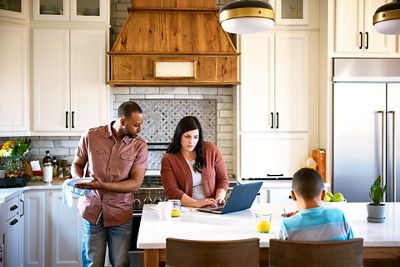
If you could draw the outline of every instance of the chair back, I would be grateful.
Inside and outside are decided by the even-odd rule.
[[[169,267],[240,267],[259,267],[259,255],[260,251],[259,244],[259,238],[254,238],[238,240],[220,241],[210,241],[188,240],[172,238],[167,238],[166,243],[166,266]]]
[[[363,267],[363,238],[356,238],[350,240],[326,242],[316,241],[294,241],[286,240],[270,239],[269,248],[269,266],[272,267],[321,267]]]

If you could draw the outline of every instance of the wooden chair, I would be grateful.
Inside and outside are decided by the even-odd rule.
[[[259,238],[252,238],[239,240],[219,241],[208,241],[188,240],[172,238],[167,238],[166,243],[166,266],[169,267],[240,267],[259,267],[259,255],[260,251],[259,244]]]
[[[279,239],[270,239],[269,254],[269,266],[272,267],[324,267],[359,267],[363,266],[363,238],[350,239],[352,240],[325,242],[301,241],[277,240]]]

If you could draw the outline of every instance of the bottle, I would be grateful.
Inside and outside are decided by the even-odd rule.
[[[50,157],[50,153],[47,149],[46,154],[45,158],[44,156],[42,163],[43,161],[43,178],[44,182],[50,182],[52,181],[53,173],[52,158]]]
[[[57,173],[58,167],[56,156],[53,156],[52,163],[52,170],[53,168],[52,172],[52,176],[54,177],[57,177]]]

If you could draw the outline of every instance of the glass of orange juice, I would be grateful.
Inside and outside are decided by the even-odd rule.
[[[176,199],[171,199],[173,200],[167,200],[172,203],[172,206],[171,217],[180,217],[181,211],[181,201]]]
[[[256,226],[257,232],[262,233],[268,233],[270,232],[271,222],[271,213],[267,212],[256,212],[255,215]]]

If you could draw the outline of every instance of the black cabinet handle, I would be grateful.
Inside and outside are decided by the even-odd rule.
[[[277,120],[276,127],[278,130],[279,126],[279,112],[277,112],[276,114]]]
[[[363,37],[362,32],[359,32],[360,36],[360,44],[359,49],[362,49],[363,47]]]
[[[10,211],[13,211],[17,209],[19,207],[16,205],[12,205],[14,206],[10,207]]]
[[[20,201],[22,205],[22,213],[21,211],[20,217],[23,217],[24,215],[24,211],[25,205],[24,204],[24,200],[20,199]]]
[[[66,128],[68,128],[68,111],[66,111]]]
[[[14,225],[18,223],[18,219],[15,219],[11,221],[10,224],[10,225]]]
[[[72,111],[72,128],[74,128],[74,111]]]
[[[364,33],[366,34],[366,44],[365,49],[368,49],[369,45],[369,33],[368,32]]]
[[[271,127],[269,128],[273,129],[274,125],[274,115],[272,111],[271,114]]]
[[[271,177],[277,176],[282,177],[285,175],[281,174],[267,174],[268,177],[270,177],[273,176]]]

